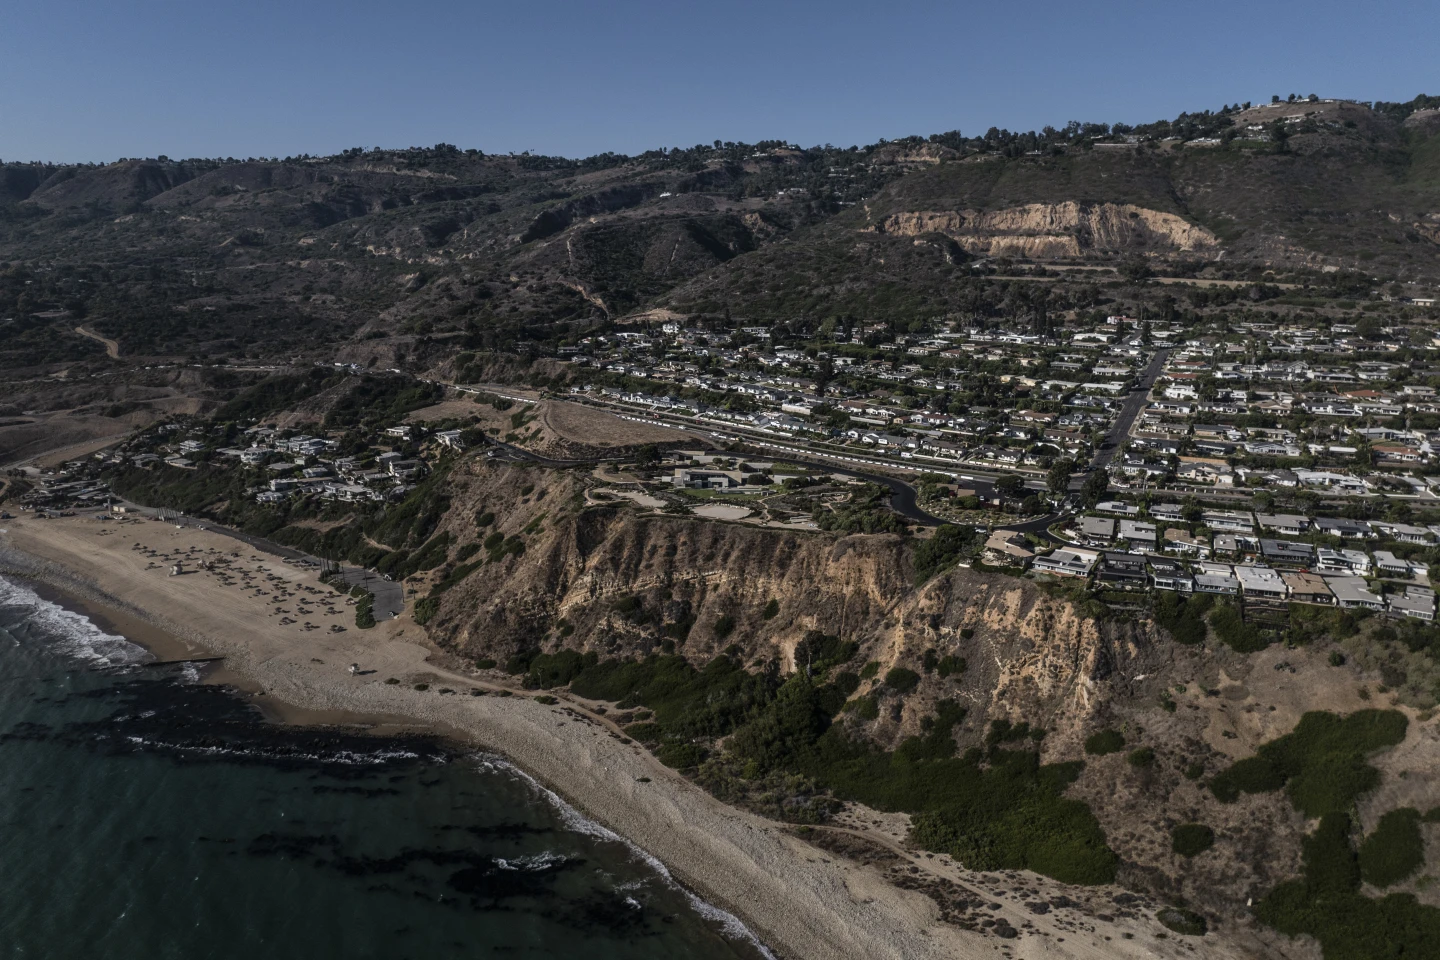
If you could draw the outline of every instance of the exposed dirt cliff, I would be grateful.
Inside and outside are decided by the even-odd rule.
[[[1048,258],[1127,253],[1210,253],[1218,249],[1218,240],[1211,232],[1178,216],[1128,204],[1071,202],[1049,204],[1037,203],[991,211],[921,211],[892,214],[869,228],[875,232],[906,236],[938,233],[952,238],[971,253]]]
[[[1111,695],[1129,692],[1134,676],[1157,671],[1169,645],[1142,626],[1086,620],[1070,603],[1048,596],[1033,583],[960,569],[914,588],[910,542],[896,535],[829,536],[585,506],[581,490],[587,475],[472,462],[457,471],[447,525],[456,543],[498,533],[524,542],[523,553],[485,563],[442,596],[429,630],[439,644],[466,657],[503,659],[522,650],[570,648],[595,651],[603,657],[643,655],[674,642],[679,653],[700,664],[735,644],[748,664],[777,661],[785,673],[795,668],[794,651],[807,632],[816,630],[860,643],[859,663],[878,660],[880,676],[894,665],[921,670],[924,653],[964,658],[969,669],[948,678],[925,672],[913,696],[889,702],[869,734],[887,745],[915,732],[938,698],[957,697],[970,710],[961,733],[977,735],[995,718],[1022,720],[1074,736]],[[489,513],[496,517],[493,529],[476,530],[473,517]]]

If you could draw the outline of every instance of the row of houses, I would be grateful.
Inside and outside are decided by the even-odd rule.
[[[1408,584],[1403,593],[1375,594],[1365,578],[1349,574],[1331,575],[1295,570],[1278,570],[1262,564],[1230,564],[1201,560],[1188,565],[1174,559],[1123,552],[1092,550],[1069,546],[1032,559],[1030,567],[1033,572],[1068,578],[1088,578],[1093,575],[1098,583],[1121,589],[1150,589],[1243,598],[1249,603],[1276,603],[1295,602],[1371,610],[1399,617],[1433,621],[1435,616],[1435,593],[1428,585]]]

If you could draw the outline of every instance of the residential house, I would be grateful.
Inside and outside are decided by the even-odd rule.
[[[1315,570],[1324,574],[1339,574],[1359,577],[1368,574],[1371,568],[1370,558],[1363,552],[1349,549],[1334,550],[1321,546],[1316,552]]]
[[[1088,577],[1098,561],[1099,555],[1093,551],[1074,548],[1061,548],[1048,555],[1036,557],[1032,563],[1032,570],[1061,576],[1078,577]]]
[[[1323,578],[1313,573],[1285,571],[1280,574],[1289,591],[1291,601],[1314,604],[1334,605],[1334,596]]]
[[[1175,561],[1152,556],[1149,561],[1153,586],[1157,589],[1188,593],[1194,590],[1194,580],[1181,564]]]
[[[1125,519],[1119,522],[1119,538],[1124,541],[1131,552],[1139,552],[1150,553],[1155,551],[1157,546],[1156,527],[1152,524]]]
[[[1116,585],[1143,589],[1148,584],[1145,560],[1143,556],[1133,554],[1107,551],[1102,554],[1103,560],[1098,580]]]
[[[1284,541],[1262,538],[1259,542],[1261,556],[1269,563],[1303,567],[1312,565],[1315,551],[1313,546],[1304,542]]]
[[[1224,511],[1205,511],[1202,516],[1205,525],[1216,531],[1252,533],[1254,529],[1254,522],[1251,514],[1238,512]]]
[[[1423,578],[1428,575],[1428,565],[1421,562],[1408,560],[1397,557],[1390,551],[1377,550],[1374,554],[1375,566],[1378,573],[1383,576],[1401,579]]]
[[[1116,521],[1108,518],[1092,517],[1082,517],[1076,526],[1082,542],[1095,546],[1104,546],[1109,544],[1114,540]]]
[[[1361,577],[1338,576],[1325,578],[1327,584],[1334,595],[1339,606],[1346,608],[1356,608],[1382,611],[1386,608],[1384,601],[1369,590],[1367,582]]]
[[[1015,531],[997,530],[992,533],[986,542],[983,557],[985,562],[994,565],[1027,567],[1034,558],[1034,553],[1025,545],[1026,541],[1023,535]]]
[[[1240,585],[1241,591],[1247,600],[1284,601],[1288,596],[1288,588],[1279,574],[1271,568],[1257,565],[1236,565],[1234,569],[1234,574]]]
[[[1298,536],[1309,527],[1309,519],[1303,516],[1295,515],[1282,515],[1256,514],[1256,518],[1262,529],[1269,530],[1287,536]]]

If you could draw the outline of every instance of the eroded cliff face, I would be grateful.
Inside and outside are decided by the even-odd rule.
[[[493,512],[498,532],[525,540],[524,553],[486,563],[444,594],[428,629],[437,644],[467,658],[503,659],[522,650],[574,648],[610,657],[644,656],[673,640],[676,651],[700,665],[734,644],[749,665],[775,661],[786,672],[795,668],[794,651],[808,631],[816,630],[861,644],[853,669],[873,659],[883,672],[900,665],[923,674],[919,687],[873,724],[872,737],[889,744],[915,732],[940,698],[957,698],[970,710],[964,727],[978,734],[994,718],[1019,719],[1074,737],[1111,696],[1162,657],[1164,645],[1142,626],[1095,622],[1027,581],[959,569],[914,587],[910,542],[896,535],[829,536],[584,505],[584,475],[473,462],[458,471],[448,526],[457,542],[484,538],[493,528],[475,531],[472,517]],[[967,670],[945,678],[921,669],[926,650],[965,659]],[[734,629],[716,628],[725,617]],[[765,616],[772,600],[779,611]]]
[[[1045,258],[1127,253],[1214,253],[1220,246],[1214,234],[1173,214],[1126,204],[1102,203],[1090,204],[1070,201],[1056,204],[1030,204],[991,211],[921,211],[892,214],[869,228],[875,232],[909,236],[937,233],[950,237],[971,253]]]

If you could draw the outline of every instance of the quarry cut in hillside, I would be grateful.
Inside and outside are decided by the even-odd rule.
[[[874,232],[902,236],[916,236],[938,233],[949,237],[973,254],[1046,258],[1129,253],[1211,253],[1218,250],[1218,240],[1211,232],[1178,216],[1128,204],[1067,202],[1051,204],[1036,203],[990,211],[921,211],[892,214],[870,228]]]

